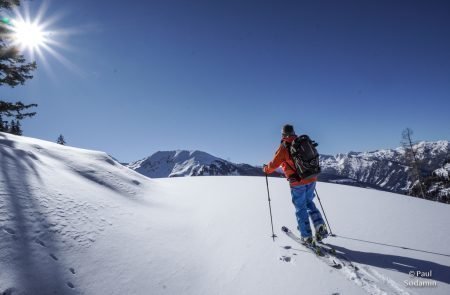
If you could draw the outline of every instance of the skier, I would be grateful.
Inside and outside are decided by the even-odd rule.
[[[263,171],[267,174],[273,173],[280,165],[290,185],[291,189],[292,201],[296,210],[296,217],[298,224],[298,228],[301,235],[302,241],[308,244],[314,244],[309,218],[312,220],[315,228],[316,236],[316,240],[320,241],[328,236],[328,231],[320,212],[316,207],[313,201],[317,177],[313,177],[306,179],[300,179],[289,151],[289,145],[297,138],[292,125],[287,124],[282,127],[282,138],[280,146],[276,152],[273,160],[268,164],[263,166]]]

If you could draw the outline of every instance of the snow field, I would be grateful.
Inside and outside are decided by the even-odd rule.
[[[341,270],[332,269],[284,235],[280,229],[283,224],[295,230],[296,223],[287,182],[282,179],[269,178],[275,229],[278,238],[272,242],[265,179],[261,177],[189,177],[152,180],[120,165],[104,153],[61,146],[43,141],[0,133],[0,292],[17,294],[450,294],[450,262],[448,225],[450,220],[450,206],[395,194],[334,184],[319,183],[317,188],[333,231],[339,236],[325,240],[336,247],[345,267]],[[411,279],[409,272],[413,270],[433,271],[434,288],[410,288],[403,281]]]

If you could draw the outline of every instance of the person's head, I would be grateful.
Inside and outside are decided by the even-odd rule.
[[[282,131],[282,136],[284,137],[288,137],[292,135],[295,135],[295,132],[293,126],[289,124],[287,124],[283,126]]]

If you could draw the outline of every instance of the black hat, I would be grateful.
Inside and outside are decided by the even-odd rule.
[[[293,126],[289,124],[287,124],[283,126],[282,131],[282,135],[284,136],[295,135],[295,132]]]

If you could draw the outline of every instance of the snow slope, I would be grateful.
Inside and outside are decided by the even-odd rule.
[[[275,227],[278,238],[272,242],[265,179],[261,177],[208,177],[149,179],[117,163],[104,153],[62,146],[39,140],[0,133],[0,291],[9,294],[450,294],[450,263],[449,236],[450,209],[447,205],[384,192],[334,184],[318,183],[318,190],[332,228],[340,237],[327,239],[332,244],[357,266],[358,270],[346,266],[341,270],[333,270],[280,232],[281,224],[295,229],[295,220],[286,180],[269,178]],[[409,279],[409,271],[430,271],[437,287],[407,288],[403,281]]]

